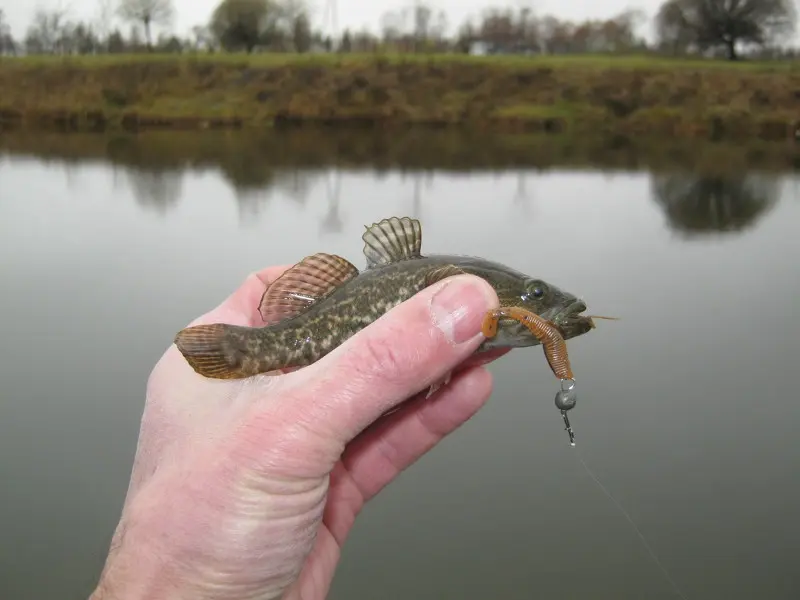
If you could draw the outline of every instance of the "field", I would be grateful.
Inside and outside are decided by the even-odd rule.
[[[598,134],[790,140],[800,131],[800,63],[788,61],[763,62],[677,59],[670,60],[646,56],[475,57],[460,55],[198,55],[112,55],[85,57],[29,57],[0,59],[0,124],[10,127],[79,130],[237,128],[315,125],[388,128],[397,126],[464,127],[512,132],[537,131],[592,135]]]

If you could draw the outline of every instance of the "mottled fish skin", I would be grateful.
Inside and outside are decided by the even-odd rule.
[[[317,361],[355,334],[398,305],[430,285],[431,277],[446,267],[455,267],[445,272],[472,274],[483,278],[494,288],[502,306],[522,306],[555,323],[566,340],[592,329],[591,320],[579,314],[587,306],[576,297],[540,279],[535,279],[504,265],[477,257],[454,255],[431,255],[407,258],[386,264],[374,264],[337,287],[328,295],[299,313],[277,323],[258,328],[225,325],[199,326],[208,332],[207,339],[197,334],[193,338],[185,333],[191,329],[182,330],[176,338],[177,345],[194,369],[205,376],[221,378],[240,378],[285,368],[306,366]],[[476,353],[498,348],[534,346],[541,342],[526,328],[515,320],[500,320],[496,337],[484,340]],[[214,344],[215,357],[207,348],[206,341]]]

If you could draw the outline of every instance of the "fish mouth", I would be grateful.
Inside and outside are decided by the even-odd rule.
[[[587,309],[587,305],[581,300],[575,300],[563,306],[539,313],[539,316],[553,324],[565,340],[584,334],[595,327],[592,317],[582,314]],[[479,351],[484,351],[497,348],[511,347],[519,348],[539,345],[543,342],[533,334],[526,325],[514,319],[501,319],[503,326],[498,329],[494,337],[486,339],[480,346]]]
[[[585,333],[596,327],[591,317],[581,314],[588,309],[585,302],[579,299],[572,302],[555,315],[552,321],[561,334],[564,339],[569,339]]]

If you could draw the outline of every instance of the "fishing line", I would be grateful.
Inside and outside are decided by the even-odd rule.
[[[674,590],[682,600],[688,600],[675,581],[669,573],[645,539],[645,537],[630,515],[603,484],[587,465],[580,452],[576,446],[573,451],[577,453],[577,457],[586,472],[590,477],[625,517],[631,525],[638,536],[642,544],[661,571]]]

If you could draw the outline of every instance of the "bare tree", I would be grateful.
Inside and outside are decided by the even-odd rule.
[[[418,0],[414,4],[412,11],[413,17],[415,41],[420,42],[424,42],[428,40],[430,32],[431,22],[433,15],[432,9],[427,5]]]
[[[656,32],[662,46],[670,46],[676,49],[687,49],[692,46],[701,51],[724,47],[728,60],[738,59],[737,43],[750,43],[763,46],[794,32],[796,16],[793,0],[668,0],[661,7],[656,17]]]
[[[142,40],[141,35],[140,28],[138,24],[131,25],[126,45],[126,49],[137,51],[142,48]]]
[[[222,46],[228,50],[243,49],[250,54],[277,26],[278,10],[276,4],[270,0],[223,0],[217,7],[211,16],[210,30]]]
[[[516,40],[516,30],[513,12],[509,9],[489,9],[484,12],[480,26],[479,33],[481,40],[491,45],[496,50],[500,49],[509,50]]]
[[[213,37],[214,37],[209,27],[201,25],[195,25],[191,30],[193,48],[196,50],[207,49],[213,48],[214,42]]]
[[[2,8],[0,8],[0,56],[8,54],[16,54],[16,43],[13,38],[10,27],[7,22]]]
[[[105,44],[111,34],[114,16],[113,4],[113,0],[98,0],[98,11],[96,19],[96,30],[99,37]]]
[[[64,52],[65,32],[70,27],[66,19],[66,11],[62,9],[47,10],[39,8],[34,13],[32,21],[26,33],[25,42],[26,51],[31,54],[52,54]]]
[[[309,9],[305,0],[274,0],[274,7],[276,11],[276,17],[282,27],[286,29],[290,29],[295,20],[303,16],[307,17],[309,13]]]
[[[70,52],[84,55],[89,54],[96,54],[100,45],[98,38],[91,26],[84,23],[79,23],[66,32],[69,36],[68,40]]]
[[[393,42],[401,38],[404,32],[404,18],[398,11],[387,11],[380,18],[382,37],[385,42]]]
[[[271,22],[274,46],[278,46],[283,50],[293,50],[299,52],[304,52],[310,49],[312,42],[312,29],[306,0],[273,0],[273,10]]]
[[[447,35],[447,30],[449,25],[447,15],[444,10],[439,10],[432,20],[429,31],[430,37],[437,42],[444,41]]]
[[[479,39],[479,34],[472,20],[468,19],[462,23],[456,34],[455,46],[460,52],[469,53],[472,43]]]
[[[174,16],[174,8],[171,0],[121,0],[117,10],[120,18],[133,24],[141,24],[144,30],[146,43],[149,50],[152,46],[151,25],[170,25]]]
[[[127,48],[126,42],[121,32],[117,29],[116,29],[110,33],[106,41],[107,52],[119,54],[125,52]]]
[[[690,28],[686,22],[682,7],[676,2],[667,1],[660,8],[655,19],[655,31],[658,44],[662,49],[673,54],[679,54],[687,52],[695,44],[696,38],[694,31]]]
[[[313,34],[309,18],[306,13],[301,13],[293,18],[292,29],[292,34],[294,49],[298,53],[308,52],[311,48],[313,40]]]

